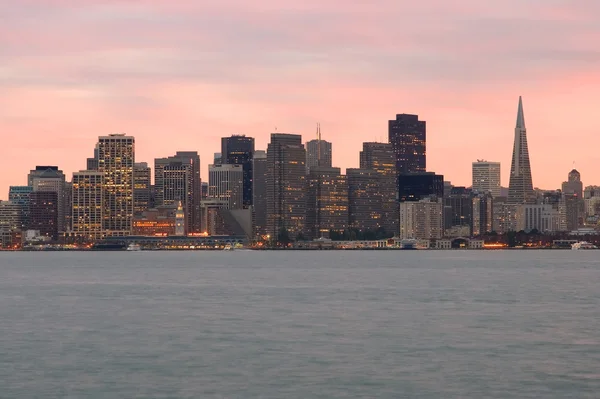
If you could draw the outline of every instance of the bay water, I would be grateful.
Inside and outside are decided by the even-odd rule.
[[[145,252],[42,252],[0,253],[0,398],[277,398],[296,399],[325,398],[600,398],[600,251],[517,250],[506,251],[235,251]]]

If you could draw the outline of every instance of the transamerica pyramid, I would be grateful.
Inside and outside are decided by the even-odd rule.
[[[514,144],[510,174],[508,202],[514,204],[531,203],[535,199],[533,187],[525,124],[522,100],[520,96],[519,101],[517,118],[515,132]]]

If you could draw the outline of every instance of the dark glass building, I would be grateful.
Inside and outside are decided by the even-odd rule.
[[[392,145],[394,150],[396,161],[396,168],[398,173],[426,172],[426,122],[419,120],[418,115],[402,114],[397,114],[395,120],[390,120],[388,125],[389,131],[389,141]]]
[[[438,175],[433,172],[423,172],[419,173],[406,173],[398,175],[398,183],[399,199],[401,202],[406,201],[418,201],[428,197],[435,196],[441,199],[444,193],[444,184],[443,175]]]
[[[463,187],[453,187],[444,195],[444,218],[445,230],[447,230],[457,226],[467,226],[471,229],[473,214],[473,194],[471,189]]]
[[[40,230],[40,235],[50,237],[53,239],[57,239],[58,235],[58,193],[54,191],[34,191],[30,193],[29,208],[29,219],[28,230]]]
[[[252,161],[255,148],[255,142],[254,138],[241,135],[233,135],[230,137],[226,137],[222,138],[221,162],[224,164],[229,164],[242,165],[243,169],[243,206],[246,208],[252,205],[253,201],[252,186],[252,180],[253,174],[252,169],[253,165]]]

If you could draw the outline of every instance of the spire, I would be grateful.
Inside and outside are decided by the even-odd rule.
[[[522,98],[523,97],[519,96],[518,115],[517,114],[516,128],[525,129],[524,113],[523,110]]]

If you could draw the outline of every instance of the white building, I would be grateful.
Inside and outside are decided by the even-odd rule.
[[[443,235],[444,231],[443,216],[443,203],[441,202],[426,199],[416,202],[410,201],[400,202],[400,238],[405,239],[409,238],[430,240],[433,239],[440,239]]]
[[[223,164],[219,165],[209,165],[209,198],[226,201],[227,205],[227,209],[239,209],[243,208],[243,169],[242,165],[234,164]]]
[[[543,204],[531,205],[526,204],[518,206],[516,215],[517,225],[516,230],[519,231],[523,230],[527,232],[535,229],[544,233],[549,233],[561,231],[561,212],[557,209],[547,204]]]
[[[481,193],[490,192],[494,198],[501,196],[501,167],[500,162],[490,162],[483,160],[478,160],[472,163],[472,189]]]

